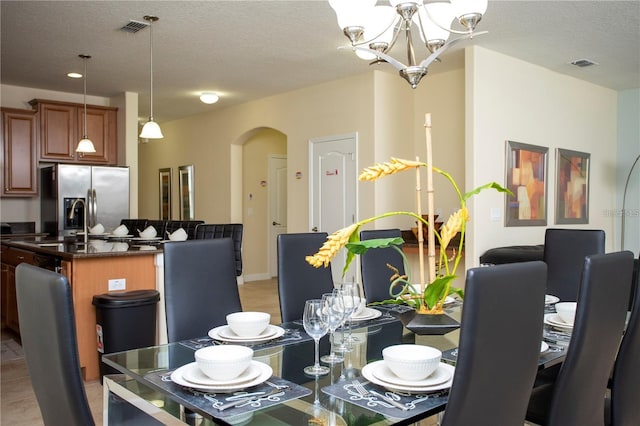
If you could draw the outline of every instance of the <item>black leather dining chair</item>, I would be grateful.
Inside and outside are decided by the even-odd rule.
[[[472,268],[467,273],[456,367],[447,405],[442,420],[442,426],[495,425],[523,425],[529,397],[538,366],[542,338],[546,276],[546,265],[540,261],[498,265],[487,268]]]
[[[86,395],[80,369],[74,311],[70,286],[66,277],[54,272],[23,263],[16,267],[16,289],[21,338],[31,382],[45,425],[58,425],[83,426],[95,424]]]
[[[393,248],[389,248],[371,249],[360,256],[361,273],[362,281],[366,299],[368,303],[376,302],[390,299],[389,288],[391,283],[389,278],[395,273],[386,265],[388,264],[398,269],[399,273],[403,275],[405,270],[402,255]],[[360,240],[366,240],[384,238],[392,238],[401,237],[401,233],[400,229],[387,229],[383,230],[365,230],[360,232]]]
[[[603,254],[605,250],[605,233],[601,230],[571,229],[549,229],[545,230],[545,243],[543,253],[543,259],[548,266],[547,293],[556,296],[562,301],[576,301],[581,278],[585,255]]]
[[[239,223],[221,224],[204,224],[204,223],[196,226],[194,233],[194,239],[230,238],[233,240],[236,265],[236,275],[238,276],[242,275],[243,266],[242,257],[243,225]]]
[[[325,293],[333,291],[333,284],[331,266],[315,268],[306,262],[305,257],[316,253],[324,243],[328,234],[324,232],[316,233],[303,233],[281,234],[277,237],[278,292],[282,322],[287,322],[302,319],[305,301],[310,299],[319,298]]]
[[[618,426],[625,426],[640,425],[640,292],[636,287],[631,312],[624,336],[615,361],[611,389],[611,394],[607,401],[607,414],[605,418],[607,425]],[[640,272],[635,268],[633,281],[636,286],[640,276]]]
[[[168,242],[164,244],[164,292],[168,341],[173,342],[206,336],[209,330],[217,326],[226,324],[226,314],[242,311],[235,271],[235,260],[232,240],[228,238],[203,240],[191,240],[176,242]]]
[[[604,398],[608,381],[621,340],[626,317],[633,262],[633,253],[626,251],[599,255],[592,255],[585,258],[580,288],[578,293],[576,314],[570,342],[566,351],[566,356],[556,377],[540,376],[533,389],[527,412],[527,421],[542,425],[556,426],[577,425],[586,426],[603,424],[605,416],[604,409]]]

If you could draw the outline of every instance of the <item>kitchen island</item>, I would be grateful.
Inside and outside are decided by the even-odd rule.
[[[10,239],[1,241],[2,259],[2,301],[3,320],[10,329],[19,333],[15,295],[15,266],[24,262],[60,272],[67,277],[71,285],[77,333],[78,349],[83,378],[88,381],[98,379],[100,375],[97,348],[96,321],[95,308],[92,304],[93,296],[109,292],[114,285],[121,290],[157,289],[157,283],[162,281],[162,253],[162,244],[138,245],[122,240],[90,239],[86,246],[76,238],[56,239],[34,238],[32,239]],[[164,310],[159,306],[158,311],[164,314]],[[124,281],[124,288],[117,286]]]

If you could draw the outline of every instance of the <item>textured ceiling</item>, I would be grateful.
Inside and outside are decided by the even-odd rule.
[[[143,15],[157,15],[160,19],[154,26],[154,115],[157,121],[164,121],[212,110],[368,71],[369,66],[347,50],[337,50],[347,42],[337,25],[334,13],[326,0],[244,1],[2,1],[0,5],[1,23],[1,83],[6,84],[77,93],[82,93],[82,80],[67,79],[66,73],[72,70],[82,71],[81,53],[92,55],[88,63],[87,94],[108,97],[126,91],[139,93],[140,115],[146,115],[149,107],[149,31],[145,28],[135,35],[118,30],[131,19],[143,21]],[[490,31],[470,42],[547,68],[617,90],[640,88],[640,1],[492,1],[478,29]],[[442,62],[431,64],[430,74],[462,66],[462,50],[456,48],[442,56]],[[216,105],[201,104],[196,95],[203,91],[217,91],[222,97]],[[568,62],[586,57],[601,64],[590,68],[577,68]],[[380,68],[394,71],[386,64]]]

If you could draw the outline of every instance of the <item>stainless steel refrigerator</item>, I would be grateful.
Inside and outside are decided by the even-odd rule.
[[[103,225],[106,232],[110,232],[120,224],[121,219],[129,217],[129,167],[91,166],[58,164],[41,168],[41,231],[56,236],[70,236],[82,231],[84,223],[84,209],[86,205],[88,229],[99,223]],[[74,211],[73,218],[69,218],[72,207]],[[80,202],[73,204],[79,198],[85,202]]]

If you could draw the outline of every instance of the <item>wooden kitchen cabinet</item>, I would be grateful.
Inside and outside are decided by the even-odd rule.
[[[36,115],[33,111],[8,108],[1,108],[2,130],[2,156],[3,172],[0,177],[2,192],[2,196],[25,197],[32,197],[38,195],[37,166],[37,134]]]
[[[39,160],[43,161],[88,164],[98,164],[115,165],[117,161],[117,108],[87,105],[87,133],[96,148],[96,153],[76,153],[75,149],[84,132],[84,105],[64,102],[35,99],[29,102],[37,112],[40,135],[40,143]]]
[[[34,264],[34,257],[33,253],[13,248],[8,248],[3,246],[1,255],[2,291],[2,302],[1,306],[2,312],[2,324],[19,335],[19,324],[16,292],[15,269],[17,265],[24,262]]]

